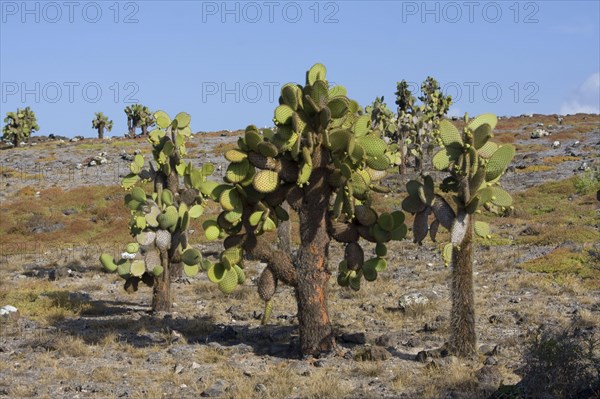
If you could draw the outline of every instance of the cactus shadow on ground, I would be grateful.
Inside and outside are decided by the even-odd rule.
[[[258,356],[270,356],[285,359],[298,359],[300,355],[298,348],[298,326],[260,326],[242,325],[234,326],[216,323],[211,316],[184,317],[140,312],[134,304],[109,301],[94,301],[94,314],[86,315],[76,319],[67,319],[54,323],[54,327],[91,345],[101,344],[112,338],[133,348],[170,347],[175,344],[220,346],[252,352]]]

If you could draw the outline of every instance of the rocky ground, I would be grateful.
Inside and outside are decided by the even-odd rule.
[[[494,238],[478,246],[475,269],[479,358],[466,360],[425,351],[442,347],[448,335],[449,273],[439,256],[440,243],[425,242],[421,248],[407,240],[389,245],[389,267],[376,282],[364,284],[359,293],[340,288],[331,277],[329,303],[339,351],[326,358],[303,360],[299,358],[296,310],[291,289],[279,287],[270,324],[261,327],[262,304],[255,291],[256,279],[264,265],[249,260],[246,266],[250,279],[227,298],[203,275],[174,284],[175,310],[174,314],[149,314],[151,291],[143,288],[133,296],[124,292],[120,279],[102,272],[98,263],[98,248],[128,234],[119,185],[134,153],[148,154],[149,145],[142,140],[123,139],[66,141],[42,140],[21,148],[0,150],[0,232],[2,239],[0,286],[0,306],[11,305],[19,310],[0,316],[0,397],[97,398],[189,398],[201,396],[235,398],[464,398],[507,397],[524,377],[527,348],[545,331],[569,329],[584,337],[600,337],[600,220],[595,192],[577,191],[573,182],[585,182],[591,168],[600,164],[600,117],[588,115],[567,116],[560,126],[553,115],[501,119],[496,140],[516,144],[518,151],[512,170],[505,176],[503,186],[515,194],[515,214],[493,220]],[[223,163],[222,153],[237,140],[236,131],[194,135],[188,157],[193,163]],[[396,192],[381,198],[381,206],[396,209],[405,195],[400,188],[406,177],[393,177],[386,181]],[[218,244],[204,243],[198,230],[193,241],[210,257],[219,249]],[[330,262],[333,271],[343,254],[341,246],[333,244]],[[550,136],[531,139],[534,129],[546,129]],[[590,390],[585,397],[599,397]]]

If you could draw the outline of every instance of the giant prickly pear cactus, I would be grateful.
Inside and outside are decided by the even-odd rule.
[[[129,134],[130,137],[134,138],[137,127],[141,128],[143,136],[147,136],[148,132],[148,128],[154,126],[156,122],[153,114],[148,107],[140,104],[134,104],[126,107],[124,111],[127,116],[127,122]]]
[[[422,105],[416,105],[416,99],[412,94],[406,81],[398,82],[396,94],[397,114],[395,118],[396,126],[385,130],[385,134],[392,142],[397,144],[400,157],[400,173],[405,173],[409,158],[414,158],[415,168],[419,173],[423,173],[427,157],[433,149],[435,141],[439,134],[439,124],[441,120],[447,113],[451,104],[451,97],[443,95],[435,79],[428,77],[421,86],[422,95],[419,99]],[[380,120],[385,113],[378,113],[372,115]]]
[[[186,155],[185,144],[191,134],[189,114],[180,113],[172,120],[165,112],[159,111],[154,114],[158,128],[149,133],[148,140],[153,146],[152,152],[155,164],[149,163],[148,168],[144,169],[145,161],[142,155],[138,153],[130,166],[131,173],[123,179],[122,185],[128,192],[125,196],[125,205],[131,210],[130,231],[135,240],[125,246],[125,251],[130,254],[123,259],[117,260],[107,254],[101,254],[100,261],[105,269],[111,272],[117,272],[125,281],[125,290],[136,291],[140,281],[153,288],[152,310],[157,311],[170,311],[172,304],[170,290],[170,280],[182,271],[189,277],[196,275],[201,267],[206,264],[199,251],[188,244],[188,231],[191,220],[200,217],[204,210],[206,197],[202,193],[207,191],[210,184],[206,179],[214,170],[212,165],[206,164],[201,168],[196,168],[190,163],[186,164],[182,159]],[[148,194],[144,188],[144,182],[153,181],[153,192]],[[180,188],[180,178],[185,184]]]
[[[308,356],[332,350],[335,344],[327,308],[327,286],[331,273],[328,266],[329,245],[332,238],[345,244],[345,259],[339,264],[337,282],[358,291],[362,280],[373,281],[386,266],[386,241],[403,239],[407,231],[402,211],[378,214],[373,208],[371,193],[385,191],[377,182],[386,174],[391,162],[386,152],[388,148],[379,131],[371,129],[369,115],[359,115],[359,105],[346,96],[346,89],[341,86],[328,87],[323,64],[315,64],[307,73],[305,85],[287,84],[281,88],[280,104],[274,111],[275,131],[249,126],[239,139],[237,148],[226,151],[225,156],[230,163],[225,174],[225,183],[218,186],[210,193],[223,209],[217,219],[203,223],[208,240],[226,236],[220,260],[209,268],[207,277],[228,294],[244,279],[243,260],[245,253],[268,264],[258,279],[258,293],[265,302],[264,323],[273,309],[273,296],[279,282],[295,287],[298,309],[301,352]],[[285,202],[298,214],[300,229],[300,244],[296,255],[276,249],[264,238],[263,233],[275,230],[278,224],[289,217],[283,206]],[[377,255],[366,261],[364,252],[359,243],[360,237],[377,243]]]
[[[453,193],[454,209],[443,196],[436,192],[434,182],[431,176],[425,176],[422,181],[412,180],[407,183],[407,189],[409,196],[404,199],[402,206],[405,211],[415,214],[413,226],[414,241],[420,243],[429,234],[434,242],[440,225],[451,233],[451,241],[443,248],[443,260],[452,267],[452,298],[450,350],[459,356],[470,356],[475,353],[476,341],[473,293],[473,233],[485,238],[489,238],[490,228],[487,223],[475,220],[475,216],[483,208],[492,211],[502,211],[513,203],[511,196],[499,186],[499,181],[515,154],[515,149],[510,145],[499,145],[489,140],[498,120],[493,114],[484,114],[470,121],[465,114],[465,125],[462,135],[453,124],[446,120],[440,122],[440,138],[443,148],[432,157],[433,166],[438,170],[448,172],[448,176],[438,185],[442,192]],[[433,214],[433,221],[429,224],[429,219]]]
[[[92,127],[98,131],[98,136],[99,140],[104,138],[104,132],[105,128],[109,133],[112,129],[113,125],[113,121],[108,119],[102,112],[95,113],[95,117],[92,121]]]
[[[5,125],[2,131],[3,135],[3,139],[7,139],[11,141],[14,147],[18,147],[22,141],[27,141],[32,133],[40,129],[39,128],[34,112],[28,106],[24,109],[19,109],[15,112],[8,112],[4,120]]]

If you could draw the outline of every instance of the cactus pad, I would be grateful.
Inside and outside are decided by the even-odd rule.
[[[136,242],[134,243],[130,243],[126,245],[125,251],[129,253],[130,254],[135,254],[138,252],[139,248],[139,244]]]
[[[156,231],[156,245],[159,250],[164,251],[170,249],[171,245],[171,234],[169,231],[160,229]]]
[[[294,109],[287,105],[279,105],[275,110],[275,115],[274,119],[277,124],[286,125],[286,124],[290,124],[292,120],[292,116],[294,113]]]
[[[440,136],[443,144],[446,146],[453,144],[458,144],[462,145],[463,143],[461,136],[458,130],[452,123],[447,120],[444,120],[439,124]]]
[[[112,272],[116,271],[118,266],[117,265],[113,257],[107,254],[102,254],[100,257],[100,261],[102,265],[107,271]]]
[[[144,273],[146,270],[146,266],[144,261],[142,260],[135,260],[131,263],[130,270],[130,274],[133,276],[137,277],[141,277]]]
[[[377,222],[377,215],[375,211],[371,208],[365,205],[360,205],[355,208],[355,215],[358,222],[365,226],[371,226]]]
[[[179,217],[177,209],[173,206],[168,206],[162,214],[157,217],[158,223],[161,229],[165,230],[174,227],[177,223]]]
[[[404,199],[402,203],[402,209],[410,213],[417,213],[425,209],[426,205],[418,196],[414,196],[410,195]]]
[[[142,203],[146,201],[146,194],[144,190],[140,187],[134,187],[131,192],[131,196],[134,200],[139,202]]]
[[[258,285],[258,292],[261,299],[265,301],[269,301],[271,299],[275,292],[277,284],[275,277],[271,269],[268,267],[264,269],[259,278]]]
[[[474,224],[474,232],[479,236],[483,238],[487,238],[490,234],[490,228],[489,224],[481,221],[476,221]]]
[[[231,211],[237,209],[241,209],[242,205],[242,200],[238,191],[234,188],[230,188],[222,191],[222,192],[219,198],[219,202],[223,209],[227,211]]]
[[[226,271],[224,276],[222,280],[218,284],[219,290],[225,294],[230,294],[234,291],[238,284],[238,275],[234,268]]]
[[[452,261],[453,246],[450,242],[444,246],[442,253],[442,257],[446,266],[448,266]]]
[[[317,80],[322,80],[322,81],[326,80],[326,68],[323,64],[319,63],[316,63],[311,67],[307,73],[307,82],[309,85],[313,85]]]
[[[202,260],[202,258],[201,254],[198,250],[193,248],[189,248],[182,253],[181,259],[185,264],[190,266],[199,264]]]
[[[387,248],[385,244],[381,243],[377,243],[375,249],[376,254],[378,257],[382,257],[386,256],[387,252]]]
[[[503,145],[495,151],[489,159],[486,165],[486,175],[485,180],[489,182],[495,180],[501,176],[505,171],[509,164],[512,160],[515,154],[515,148],[510,145]]]
[[[508,207],[512,205],[512,197],[506,191],[499,187],[490,187],[491,196],[490,200],[494,205],[502,207]]]
[[[246,278],[244,270],[239,266],[238,265],[234,265],[233,268],[235,271],[237,275],[238,279],[238,284],[242,284],[245,282],[245,278]]]
[[[253,180],[253,185],[256,190],[262,193],[268,193],[273,191],[277,188],[279,180],[279,176],[276,172],[268,170],[260,170],[255,176]]]
[[[184,274],[188,277],[192,277],[196,276],[199,272],[200,268],[199,264],[191,265],[184,264],[183,270]]]
[[[224,277],[227,271],[225,267],[222,263],[215,263],[210,266],[207,272],[207,276],[210,281],[214,283],[219,283]]]
[[[226,159],[230,162],[240,162],[247,158],[248,155],[244,152],[238,149],[232,149],[227,151],[224,155]]]

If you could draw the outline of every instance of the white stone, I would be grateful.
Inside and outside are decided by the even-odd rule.
[[[19,310],[15,307],[11,305],[6,305],[1,308],[0,309],[0,315],[16,312]]]
[[[127,252],[123,252],[121,255],[121,258],[124,259],[135,259],[136,255],[137,254],[131,254]]]

